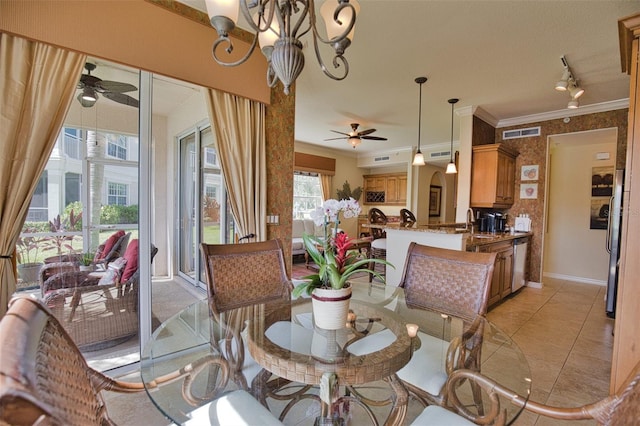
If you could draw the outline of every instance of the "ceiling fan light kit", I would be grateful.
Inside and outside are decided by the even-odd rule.
[[[212,53],[214,60],[219,64],[225,66],[235,66],[243,64],[252,54],[258,43],[268,62],[267,83],[272,88],[279,80],[284,85],[284,94],[289,94],[291,86],[302,71],[305,61],[302,49],[303,45],[299,38],[311,30],[314,49],[317,61],[325,75],[335,80],[343,80],[348,75],[349,66],[344,54],[353,39],[357,14],[361,8],[357,0],[326,0],[320,9],[320,13],[325,23],[327,38],[322,37],[318,31],[314,0],[205,0],[207,11],[211,25],[217,30],[218,38],[213,44]],[[235,28],[238,19],[239,9],[254,33],[253,41],[246,55],[234,62],[224,61],[218,53],[218,47],[225,47],[224,51],[229,55],[233,50],[233,44],[227,33]],[[318,42],[329,45],[333,48],[335,54],[331,62],[335,71],[342,71],[335,74],[328,70],[320,54]]]
[[[76,98],[82,106],[86,108],[93,107],[99,98],[98,93],[101,93],[104,97],[113,101],[119,103],[137,108],[140,101],[124,93],[128,92],[137,91],[137,88],[131,84],[122,82],[103,80],[95,76],[90,73],[97,68],[96,64],[88,62],[84,65],[88,74],[82,74],[78,83],[77,88],[83,90]]]
[[[450,157],[450,161],[447,166],[445,173],[448,174],[457,174],[457,168],[454,161],[453,156],[453,129],[454,109],[454,105],[460,100],[456,98],[452,98],[447,101],[451,104],[451,134]]]
[[[555,90],[568,92],[571,97],[571,99],[566,107],[570,109],[575,109],[579,107],[578,98],[584,93],[584,89],[579,86],[577,81],[570,68],[565,56],[564,55],[560,57],[564,70],[561,79],[555,85]]]
[[[418,141],[417,150],[414,156],[412,164],[414,166],[424,166],[425,164],[424,156],[421,152],[420,148],[421,132],[422,100],[422,85],[427,81],[427,77],[416,77],[415,82],[419,84],[419,105],[418,128]]]
[[[332,132],[344,135],[341,137],[325,139],[325,141],[330,141],[334,140],[345,139],[351,144],[354,149],[360,144],[362,139],[373,140],[386,141],[387,138],[375,136],[371,136],[369,135],[377,130],[375,129],[369,129],[358,131],[359,123],[351,123],[350,125],[352,129],[349,133],[341,132],[342,131],[331,130]]]

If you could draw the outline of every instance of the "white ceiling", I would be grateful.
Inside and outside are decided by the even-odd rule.
[[[585,94],[580,99],[581,109],[572,112],[582,113],[598,104],[628,99],[629,78],[621,72],[617,20],[640,11],[640,2],[600,0],[590,1],[550,1],[534,0],[488,1],[360,0],[361,10],[357,18],[354,42],[345,54],[351,70],[345,81],[334,81],[324,76],[317,64],[311,46],[305,48],[306,64],[296,87],[296,140],[354,152],[346,141],[323,141],[336,136],[330,129],[348,132],[350,122],[359,122],[362,128],[376,128],[374,135],[388,137],[388,142],[365,141],[355,150],[360,152],[417,145],[418,98],[419,88],[414,79],[419,76],[429,77],[423,88],[422,145],[450,142],[450,106],[446,99],[456,97],[461,99],[455,108],[480,107],[494,119],[493,125],[518,123],[514,118],[557,111],[570,116],[572,111],[565,109],[570,95],[553,90],[562,73],[561,55],[565,55]],[[188,4],[205,12],[204,0],[183,0]],[[311,41],[308,33],[302,40]],[[329,67],[332,57],[326,57]]]
[[[629,90],[629,77],[621,72],[617,23],[620,18],[640,12],[640,1],[593,0],[589,1],[563,0],[559,1],[527,0],[498,1],[360,0],[361,10],[357,18],[355,38],[346,55],[351,71],[344,81],[336,81],[324,76],[315,59],[309,34],[304,36],[306,65],[296,84],[295,140],[356,153],[403,148],[417,145],[419,86],[413,80],[419,76],[429,77],[423,87],[422,146],[440,144],[448,148],[450,140],[451,110],[447,98],[461,98],[455,109],[480,108],[484,113],[483,118],[498,127],[627,106]],[[565,55],[574,74],[585,91],[578,110],[566,110],[569,94],[554,90],[554,84],[562,75],[561,55]],[[354,150],[345,140],[323,141],[338,136],[330,130],[349,132],[352,121],[360,123],[360,129],[376,128],[375,136],[387,137],[388,141],[365,141]],[[189,5],[205,12],[204,0],[182,0]],[[325,56],[327,66],[331,66],[331,56]],[[454,142],[458,137],[455,125]]]

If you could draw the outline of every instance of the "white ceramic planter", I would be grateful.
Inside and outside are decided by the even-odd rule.
[[[38,282],[40,270],[43,264],[41,263],[26,263],[24,264],[18,264],[17,267],[18,273],[21,279],[26,283],[31,283]]]
[[[349,286],[342,289],[325,289],[317,288],[312,291],[312,304],[314,321],[317,327],[327,330],[337,330],[345,327],[349,310],[350,299],[352,294],[352,288]]]

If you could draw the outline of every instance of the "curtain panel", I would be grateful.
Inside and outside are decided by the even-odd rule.
[[[12,260],[17,240],[27,215],[30,202],[40,176],[46,165],[74,95],[86,56],[38,42],[0,33],[0,150],[2,154],[0,161],[0,256],[0,317],[6,313],[8,301],[16,289],[16,278]]]
[[[331,196],[332,184],[332,175],[322,174],[320,174],[321,187],[323,196],[323,201],[325,201],[332,198]]]
[[[221,171],[225,180],[231,209],[237,226],[238,238],[253,233],[257,241],[263,241],[267,238],[266,221],[267,190],[266,185],[266,151],[265,120],[266,110],[263,104],[213,89],[209,89],[206,97],[210,120],[213,124],[221,167]]]

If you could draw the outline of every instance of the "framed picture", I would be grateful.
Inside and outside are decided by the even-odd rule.
[[[539,165],[523,165],[521,169],[521,181],[537,181],[539,177]]]
[[[429,217],[439,217],[441,213],[441,186],[430,185],[429,209]]]
[[[530,184],[521,184],[520,187],[520,199],[537,199],[538,195],[538,185],[537,183],[534,183]]]
[[[609,197],[613,194],[613,190],[614,172],[613,167],[593,167],[592,170],[591,197]]]
[[[605,230],[607,229],[609,212],[609,198],[603,198],[599,199],[593,198],[591,199],[590,220],[590,229],[598,229]]]

